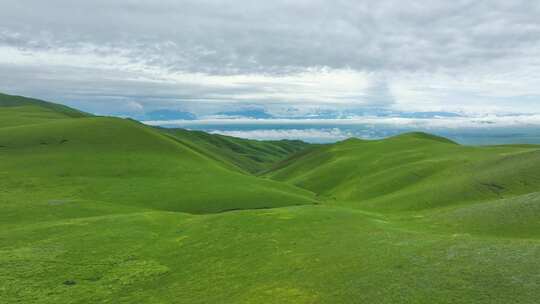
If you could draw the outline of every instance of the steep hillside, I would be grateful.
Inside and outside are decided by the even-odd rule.
[[[461,146],[443,138],[421,133],[410,133],[382,140],[370,141],[354,139],[316,149],[291,162],[276,166],[267,176],[277,180],[289,182],[341,202],[353,202],[352,205],[372,210],[389,211],[419,210],[469,202],[501,198],[540,190],[540,146],[511,146],[481,147]]]
[[[231,163],[248,172],[255,173],[266,170],[276,163],[284,159],[293,154],[303,150],[311,146],[311,145],[301,141],[295,140],[265,141],[250,140],[215,134],[210,134],[199,131],[190,131],[182,129],[159,129],[174,138],[211,158]]]

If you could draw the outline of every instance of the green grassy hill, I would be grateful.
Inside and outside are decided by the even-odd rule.
[[[22,189],[34,189],[30,192],[24,191],[18,196],[10,190],[2,195],[6,198],[16,198],[28,204],[27,194],[39,197],[32,208],[47,208],[50,201],[70,201],[87,200],[108,202],[130,206],[138,206],[151,209],[204,213],[236,209],[263,208],[310,203],[314,202],[309,192],[286,184],[260,179],[229,169],[227,165],[208,158],[204,155],[163,135],[152,128],[130,121],[114,118],[96,117],[64,120],[24,126],[0,128],[0,183],[4,189],[15,189],[14,185],[24,185]],[[18,208],[22,202],[14,202],[13,208]]]
[[[445,139],[422,133],[410,133],[386,139],[374,141],[366,141],[353,139],[316,149],[291,162],[276,165],[275,169],[266,175],[274,179],[289,182],[350,206],[376,211],[414,211],[485,200],[491,200],[540,190],[540,146],[508,146],[480,147],[462,146]]]
[[[203,154],[211,158],[225,162],[231,163],[248,172],[253,173],[257,173],[268,169],[273,165],[289,156],[305,149],[312,145],[296,140],[264,141],[250,140],[215,134],[210,134],[199,131],[190,131],[182,129],[160,129],[164,132],[184,144],[189,146]]]
[[[91,115],[62,105],[20,96],[9,95],[0,93],[0,127],[32,124],[50,121],[52,119],[74,118],[87,117]]]
[[[166,130],[149,127],[131,120],[71,114],[69,108],[20,103],[9,98],[0,109],[0,303],[502,303],[537,303],[540,296],[540,233],[539,146],[464,147],[442,138],[419,132],[376,141],[352,139],[331,145],[313,146],[291,141],[260,142],[182,130]]]

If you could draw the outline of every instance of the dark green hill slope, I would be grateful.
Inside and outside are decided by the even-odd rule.
[[[443,138],[421,133],[410,133],[382,140],[370,141],[352,139],[333,145],[321,147],[285,165],[277,165],[275,169],[266,175],[274,179],[288,182],[341,201],[351,202],[355,205],[370,209],[383,211],[418,210],[468,202],[501,198],[540,190],[540,146],[513,146],[481,147],[461,146]]]
[[[311,145],[301,141],[295,140],[265,141],[261,141],[237,138],[223,135],[211,134],[199,131],[190,131],[182,129],[159,129],[173,137],[177,140],[210,157],[218,160],[231,163],[248,172],[253,173],[260,172],[269,168],[274,164],[284,159],[293,154],[303,150],[311,146]]]

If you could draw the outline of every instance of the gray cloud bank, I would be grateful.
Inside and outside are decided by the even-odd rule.
[[[333,68],[351,68],[359,70],[423,70],[450,69],[480,65],[504,58],[527,55],[528,51],[537,48],[540,37],[540,4],[535,1],[323,1],[139,1],[82,1],[54,0],[50,1],[4,0],[1,5],[2,28],[0,39],[3,44],[29,49],[70,48],[75,50],[89,48],[98,53],[106,53],[121,50],[134,58],[150,64],[161,65],[173,70],[207,71],[213,73],[280,72],[316,66],[327,66]]]
[[[258,106],[280,116],[288,112],[305,114],[329,111],[358,110],[368,107],[475,112],[540,112],[540,1],[393,1],[323,0],[307,1],[158,1],[124,0],[119,1],[3,0],[0,6],[0,90],[56,100],[98,113],[132,115],[158,109],[171,109],[203,115]]]

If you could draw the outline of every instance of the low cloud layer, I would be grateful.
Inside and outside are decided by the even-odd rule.
[[[525,114],[521,115],[493,115],[471,116],[439,117],[431,117],[427,118],[415,117],[406,117],[356,116],[344,118],[325,119],[300,119],[294,118],[288,119],[278,118],[264,119],[242,118],[226,118],[222,117],[204,118],[193,120],[166,120],[142,121],[149,125],[171,127],[188,127],[201,125],[210,126],[214,125],[219,126],[236,125],[241,126],[277,126],[281,125],[292,126],[298,125],[309,126],[347,126],[358,125],[403,127],[413,129],[421,129],[425,130],[434,129],[459,129],[463,128],[474,129],[486,129],[527,126],[534,127],[540,127],[540,114]]]
[[[282,119],[218,118],[219,117],[193,120],[146,121],[147,124],[169,127],[178,127],[238,137],[262,140],[297,139],[309,142],[321,143],[334,142],[353,137],[365,139],[379,139],[407,132],[422,131],[443,136],[464,144],[492,144],[527,143],[540,144],[540,115],[489,115],[474,117],[470,116],[432,117],[425,118],[415,117],[382,117],[370,116],[333,119]]]
[[[540,113],[540,3],[522,0],[510,1],[399,1],[395,0],[369,1],[217,1],[144,1],[136,0],[74,2],[66,0],[4,0],[0,4],[0,91],[50,99],[97,113],[133,116],[160,109],[185,111],[200,115],[257,107],[276,115],[300,116],[330,111],[359,111],[373,107],[409,111],[457,111],[467,113]]]
[[[219,134],[236,137],[260,140],[280,140],[284,139],[293,140],[301,140],[309,142],[333,142],[343,140],[354,136],[353,133],[344,131],[338,128],[324,129],[326,128],[297,129],[291,128],[293,129],[275,129],[253,130],[216,130],[210,131],[210,133]]]

